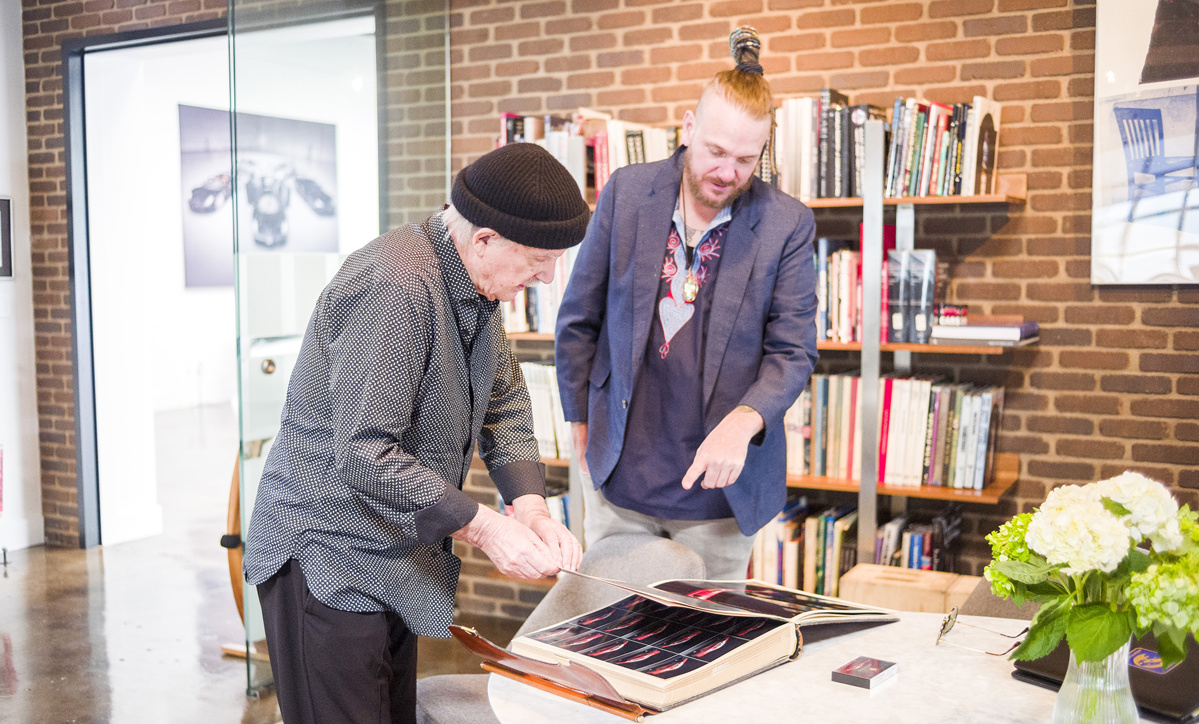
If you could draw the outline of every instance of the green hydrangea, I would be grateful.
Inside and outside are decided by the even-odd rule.
[[[1024,562],[1029,561],[1031,554],[1025,540],[1029,523],[1032,519],[1033,513],[1025,513],[1016,516],[1002,525],[999,529],[987,535],[986,540],[991,544],[993,561],[1014,560]],[[1010,578],[994,569],[992,564],[984,568],[984,577],[990,582],[992,591],[996,596],[1006,599],[1011,598],[1015,593],[1013,584]]]
[[[1199,561],[1191,555],[1175,562],[1153,564],[1143,573],[1133,575],[1128,590],[1128,598],[1135,608],[1139,627],[1146,628],[1161,623],[1199,636],[1199,597],[1195,593],[1199,588]]]

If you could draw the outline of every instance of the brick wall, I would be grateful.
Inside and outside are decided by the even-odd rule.
[[[61,46],[66,40],[222,18],[226,13],[226,0],[24,0],[23,10],[35,324],[43,503],[47,544],[73,547],[79,544],[73,378],[64,148]],[[439,0],[386,0],[383,37],[386,67],[380,75],[387,111],[384,154],[388,179],[387,226],[392,226],[421,218],[446,198],[445,167],[445,4]],[[296,20],[311,6],[323,14],[328,9],[321,0],[260,0],[236,3],[239,33],[261,22]]]
[[[977,93],[1003,104],[1000,164],[1004,172],[1028,174],[1029,198],[1024,206],[951,207],[917,211],[918,243],[953,261],[953,299],[983,313],[1024,315],[1042,324],[1042,343],[993,358],[916,354],[913,366],[966,381],[1003,383],[1009,395],[1000,449],[1021,454],[1021,480],[1000,506],[968,506],[967,568],[977,574],[988,551],[981,537],[1008,516],[1042,502],[1048,489],[1059,484],[1092,481],[1133,467],[1168,483],[1183,502],[1199,503],[1199,292],[1187,287],[1092,287],[1089,269],[1095,3],[1060,0],[927,0],[872,2],[841,0],[524,0],[451,0],[451,78],[453,171],[492,147],[500,128],[498,113],[567,113],[580,105],[594,106],[627,120],[677,124],[712,73],[730,66],[726,34],[744,22],[761,31],[764,67],[778,97],[805,95],[827,85],[845,91],[853,102],[872,102],[889,108],[895,95],[916,95],[943,102],[967,101]],[[854,236],[861,212],[817,211],[820,234]],[[831,367],[854,367],[857,356],[825,354]]]

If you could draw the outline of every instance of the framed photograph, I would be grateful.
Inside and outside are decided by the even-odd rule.
[[[13,274],[12,241],[12,215],[11,198],[0,198],[0,278],[11,278]]]
[[[231,168],[229,112],[220,110],[179,105],[185,286],[190,287],[232,286],[234,277],[232,236],[234,205],[231,198],[237,195],[238,235],[241,253],[271,253],[338,252],[338,232],[336,127],[331,124],[242,113],[237,113],[238,167],[235,174]]]
[[[1092,235],[1092,284],[1199,284],[1199,15],[1192,4],[1170,0],[1106,0],[1097,6]]]

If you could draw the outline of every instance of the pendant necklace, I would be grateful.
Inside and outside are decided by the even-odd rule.
[[[699,286],[695,273],[692,259],[695,251],[688,242],[689,230],[686,220],[684,189],[684,182],[681,180],[679,203],[684,225],[683,241],[686,263],[686,275],[683,287],[683,298],[685,302],[690,303],[694,302],[698,294]]]

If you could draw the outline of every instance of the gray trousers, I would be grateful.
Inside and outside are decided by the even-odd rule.
[[[584,538],[588,547],[611,535],[645,533],[670,539],[687,547],[699,555],[704,561],[707,580],[745,580],[755,537],[741,534],[734,518],[707,520],[677,520],[654,517],[617,506],[608,501],[600,491],[595,490],[589,475],[582,475],[584,507]]]

